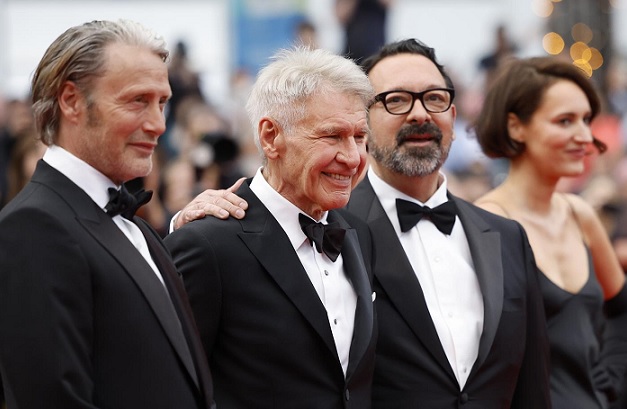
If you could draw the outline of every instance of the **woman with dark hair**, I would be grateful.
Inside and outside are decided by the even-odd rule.
[[[496,188],[477,200],[478,205],[492,212],[518,221],[526,230],[536,259],[544,302],[551,348],[551,396],[554,409],[605,409],[618,395],[627,362],[627,292],[624,275],[602,224],[594,209],[577,195],[559,192],[558,184],[561,178],[581,175],[584,171],[584,158],[595,150],[603,152],[607,147],[592,135],[590,125],[600,109],[599,98],[592,84],[580,69],[567,62],[549,56],[511,61],[503,68],[487,93],[483,108],[474,125],[478,140],[484,152],[490,157],[508,159],[510,164],[507,178]]]

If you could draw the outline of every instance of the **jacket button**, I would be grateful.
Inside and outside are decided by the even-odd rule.
[[[462,393],[460,397],[460,403],[464,404],[468,402],[469,398],[467,393]]]
[[[346,401],[349,401],[350,399],[350,393],[348,389],[346,389],[345,392],[345,397]]]

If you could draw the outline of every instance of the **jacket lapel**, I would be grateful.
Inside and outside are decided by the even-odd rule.
[[[205,397],[214,395],[211,389],[211,377],[206,362],[206,357],[203,350],[198,332],[193,319],[193,314],[187,298],[182,279],[171,260],[170,255],[154,233],[141,219],[135,217],[134,220],[142,232],[146,239],[152,256],[161,273],[170,296],[171,300],[181,324],[190,352],[193,356],[196,372],[191,373],[191,368],[189,368],[191,376],[197,374],[200,379],[199,382],[203,387]]]
[[[111,219],[103,212],[97,221],[79,218],[79,222],[93,235],[112,256],[118,260],[121,267],[126,271],[136,284],[155,314],[163,329],[197,386],[198,381],[189,349],[182,331],[180,322],[166,289],[156,276],[154,272],[134,246],[128,240]]]
[[[376,255],[374,272],[375,278],[386,293],[390,301],[403,317],[414,334],[442,367],[451,377],[455,378],[438,336],[428,309],[420,284],[390,221],[366,177],[352,193],[348,209],[354,214],[367,221],[370,226],[373,236],[377,237],[375,249]]]
[[[353,336],[350,349],[349,360],[346,377],[348,380],[354,372],[370,345],[373,336],[374,314],[373,310],[372,291],[368,275],[357,236],[356,231],[348,225],[346,221],[335,211],[330,211],[328,218],[329,222],[338,221],[342,227],[347,228],[342,250],[343,266],[346,273],[352,284],[357,296]]]
[[[485,360],[490,350],[496,334],[502,311],[504,294],[503,283],[503,268],[501,254],[501,242],[499,233],[490,230],[490,228],[469,204],[451,195],[452,200],[456,202],[459,212],[458,216],[463,226],[468,242],[475,270],[482,293],[484,305],[484,327],[480,342],[478,357],[472,372],[477,370]]]
[[[250,189],[246,182],[236,193],[249,202],[247,217],[241,220],[243,231],[239,236],[277,284],[320,336],[331,352],[338,359],[334,339],[329,325],[326,311],[307,275],[287,236],[276,220],[262,203]],[[279,252],[282,257],[275,257]]]

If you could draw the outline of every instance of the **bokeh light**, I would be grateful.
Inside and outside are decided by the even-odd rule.
[[[603,65],[604,61],[603,55],[601,53],[598,49],[594,48],[589,48],[590,57],[588,60],[590,65],[593,70],[597,70],[598,69]]]
[[[549,0],[532,0],[531,8],[532,8],[533,13],[540,17],[543,18],[549,17],[552,13],[554,9],[553,3]]]
[[[561,36],[555,32],[551,32],[546,34],[543,38],[542,42],[544,50],[549,54],[553,55],[557,55],[561,53],[565,47],[565,43]]]
[[[573,61],[580,60],[584,60],[584,56],[583,55],[585,51],[589,48],[586,43],[580,42],[575,42],[570,48],[570,55]]]
[[[574,41],[589,44],[593,38],[594,34],[590,27],[583,23],[576,23],[571,30],[571,34]]]
[[[582,59],[578,59],[573,61],[573,64],[581,69],[588,77],[592,77],[593,70],[589,63],[586,61]]]

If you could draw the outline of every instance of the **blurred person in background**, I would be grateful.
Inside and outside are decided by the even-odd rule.
[[[481,57],[478,63],[478,67],[483,77],[484,90],[488,89],[494,78],[496,73],[501,65],[509,59],[515,56],[518,48],[516,44],[511,40],[505,24],[499,24],[494,28],[493,49]]]
[[[25,100],[17,99],[7,101],[3,116],[5,120],[0,123],[0,209],[9,201],[9,191],[8,170],[10,164],[14,149],[21,136],[34,126],[33,117],[30,105]]]
[[[166,131],[160,143],[160,149],[164,151],[167,159],[177,154],[177,149],[171,140],[171,132],[176,122],[180,104],[185,100],[189,98],[194,98],[201,101],[205,100],[201,87],[199,74],[192,67],[189,59],[188,46],[185,41],[181,40],[176,43],[175,49],[170,58],[168,68],[168,78],[170,86],[172,90],[172,96],[168,104],[166,116]]]
[[[46,145],[38,138],[34,127],[32,127],[22,133],[17,140],[11,156],[7,172],[8,188],[7,203],[11,200],[18,194],[31,178],[35,170],[38,160],[42,158],[46,149]]]
[[[580,175],[584,170],[584,159],[595,150],[603,152],[607,147],[592,135],[591,124],[600,109],[600,100],[591,83],[581,70],[570,63],[549,57],[509,61],[495,78],[486,96],[482,110],[473,126],[485,154],[493,158],[507,158],[510,164],[507,178],[497,187],[475,202],[484,209],[517,221],[525,228],[535,255],[546,316],[551,350],[551,399],[553,409],[606,409],[620,394],[627,361],[627,290],[623,273],[603,225],[592,206],[576,195],[560,192],[557,188],[561,179]]]
[[[377,52],[386,42],[388,9],[390,8],[394,0],[335,0],[335,14],[344,31],[344,44],[342,54],[347,57],[352,59],[361,64],[364,59]]]
[[[319,48],[317,37],[317,31],[315,25],[311,21],[307,20],[303,20],[297,24],[296,33],[296,38],[295,43],[311,49]]]

